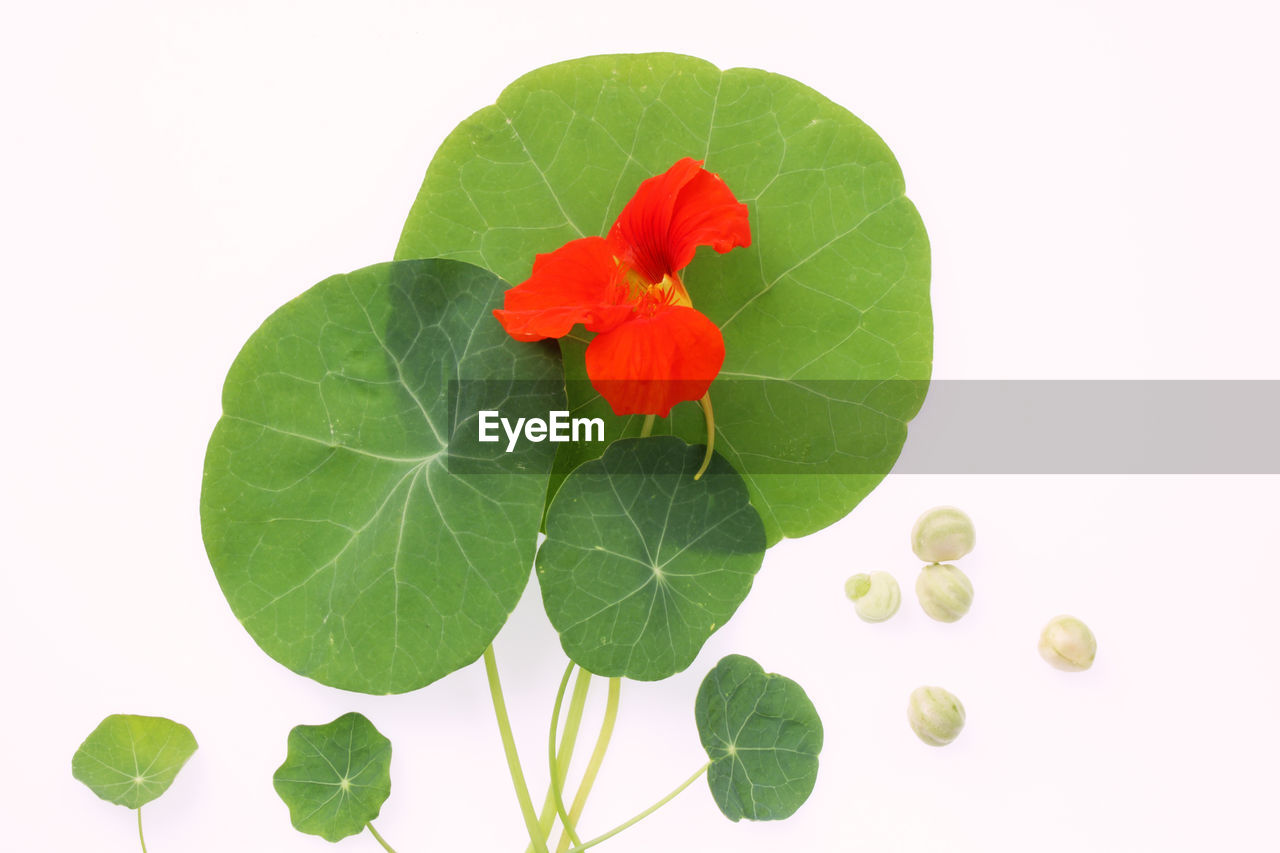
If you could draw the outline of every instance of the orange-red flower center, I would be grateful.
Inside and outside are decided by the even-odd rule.
[[[664,275],[660,281],[652,282],[641,272],[628,268],[619,260],[615,258],[622,272],[622,279],[627,291],[622,300],[632,305],[635,313],[640,316],[651,317],[660,309],[673,306],[692,307],[692,301],[679,276],[673,273]]]

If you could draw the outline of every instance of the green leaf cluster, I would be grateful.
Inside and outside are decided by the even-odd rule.
[[[278,310],[248,340],[230,368],[206,457],[200,510],[204,542],[219,584],[237,618],[263,650],[293,671],[335,687],[375,694],[414,691],[484,656],[518,793],[522,788],[490,646],[536,570],[543,603],[567,655],[587,673],[654,681],[684,670],[744,601],[770,544],[816,531],[847,515],[891,469],[927,388],[932,354],[928,240],[894,157],[879,136],[848,111],[792,79],[750,68],[724,70],[685,55],[593,56],[536,69],[458,126],[437,151],[404,226],[394,261],[326,279]],[[721,256],[702,249],[681,276],[694,302],[723,332],[727,358],[712,391],[716,423],[711,437],[699,407],[682,403],[661,421],[614,417],[585,374],[581,333],[554,343],[517,343],[492,316],[508,288],[528,277],[534,258],[578,237],[605,234],[638,185],[685,156],[703,160],[749,208],[752,244]],[[807,799],[816,778],[823,726],[802,688],[745,657],[730,655],[703,680],[694,709],[714,799],[730,820],[787,818]],[[390,792],[390,742],[354,712],[323,726],[296,726],[273,782],[297,829],[335,841],[367,828],[389,850],[371,824]],[[105,799],[136,809],[162,793],[197,746],[188,729],[167,719],[116,715],[105,719],[73,757],[73,774]],[[607,424],[604,443],[487,445],[474,435],[481,409],[543,417],[560,409]],[[522,805],[535,847],[538,824],[525,791]],[[613,723],[608,718],[592,760],[597,767]],[[710,437],[716,450],[704,475],[696,478]]]
[[[373,694],[414,690],[474,661],[492,641],[523,591],[534,555],[544,604],[570,658],[591,672],[649,680],[683,670],[743,601],[769,544],[820,529],[846,515],[890,470],[928,385],[932,342],[928,240],[893,155],[877,135],[848,111],[792,79],[754,69],[721,70],[689,56],[647,54],[591,57],[552,65],[523,76],[449,135],[432,160],[397,247],[397,260],[325,280],[269,317],[236,358],[224,387],[223,414],[209,443],[201,505],[204,540],[217,578],[236,616],[264,650],[289,668],[326,684]],[[604,234],[640,182],[688,155],[705,161],[749,208],[753,244],[721,256],[702,249],[682,275],[696,306],[722,329],[728,355],[713,387],[717,453],[705,478],[691,479],[707,432],[699,408],[682,403],[643,440],[641,418],[615,418],[585,379],[582,338],[572,334],[556,346],[515,342],[491,316],[507,288],[528,276],[534,257],[577,237]],[[604,444],[521,444],[509,458],[452,438],[470,433],[479,399],[489,407],[605,419]],[[784,811],[761,795],[736,807],[746,816]],[[547,540],[536,550],[536,535],[545,520]]]

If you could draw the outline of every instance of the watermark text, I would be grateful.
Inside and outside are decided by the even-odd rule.
[[[602,418],[572,418],[567,410],[551,411],[546,419],[537,417],[509,419],[504,417],[496,410],[483,410],[478,413],[478,442],[493,443],[502,441],[499,429],[507,438],[506,453],[512,452],[521,437],[530,442],[549,441],[555,443],[589,441],[602,442],[604,438],[604,422]]]

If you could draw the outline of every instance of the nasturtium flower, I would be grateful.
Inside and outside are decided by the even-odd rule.
[[[678,401],[704,400],[725,356],[723,337],[713,322],[694,308],[680,275],[701,245],[722,253],[751,244],[747,210],[718,176],[702,168],[702,162],[684,157],[664,173],[643,181],[606,236],[577,238],[550,253],[537,255],[529,279],[505,293],[504,308],[493,313],[512,337],[526,341],[564,337],[577,323],[595,334],[585,352],[585,365],[589,379],[617,415],[642,414],[666,417]]]

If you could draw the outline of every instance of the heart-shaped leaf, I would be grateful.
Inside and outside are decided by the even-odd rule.
[[[79,747],[72,759],[72,775],[105,800],[134,810],[157,798],[167,790],[180,770],[198,747],[191,731],[185,726],[164,717],[129,715],[110,715],[101,722]]]
[[[478,264],[515,283],[528,278],[534,257],[579,236],[605,234],[641,180],[663,172],[682,156],[701,158],[749,208],[753,245],[719,256],[704,248],[682,276],[695,306],[722,328],[727,358],[712,391],[719,430],[717,447],[744,476],[771,542],[816,531],[846,515],[890,470],[926,390],[932,351],[928,239],[892,153],[872,130],[843,108],[794,80],[755,69],[720,70],[702,60],[670,54],[595,56],[552,65],[527,74],[454,130],[433,158],[396,250],[399,258],[449,256]],[[628,425],[611,418],[608,406],[583,383],[571,382],[570,403],[576,415],[607,417],[611,438],[639,431],[638,417]],[[668,429],[692,442],[706,440],[701,413],[686,403],[674,410]],[[583,379],[581,340],[562,339],[569,379]],[[563,445],[559,471],[598,452],[599,446]]]
[[[700,739],[711,760],[707,778],[714,799],[725,816],[735,822],[744,817],[751,820],[776,820],[791,816],[807,799],[816,781],[819,754],[823,740],[823,729],[818,714],[802,688],[796,682],[776,674],[766,674],[758,663],[738,654],[724,657],[703,681],[696,698],[695,717]]]
[[[359,833],[376,817],[390,793],[391,743],[363,715],[352,712],[324,725],[294,727],[289,733],[287,758],[272,777],[275,790],[288,807],[293,826],[301,832],[320,836],[331,842]]]
[[[419,688],[477,659],[500,629],[527,584],[553,453],[551,445],[524,443],[495,463],[474,462],[468,474],[454,472],[449,436],[466,434],[479,408],[546,412],[563,408],[563,382],[555,347],[511,340],[489,313],[500,304],[505,283],[479,268],[452,261],[429,260],[378,265],[325,280],[272,315],[246,344],[228,373],[221,417],[207,451],[201,513],[205,544],[220,585],[235,614],[265,652],[291,669],[329,685],[371,693],[397,693]]]
[[[747,595],[765,550],[763,526],[749,501],[745,484],[731,466],[717,454],[702,479],[694,480],[705,451],[671,436],[615,441],[600,459],[583,463],[568,476],[547,511],[546,540],[539,550],[536,565],[545,608],[567,655],[586,670],[604,676],[625,676],[639,680],[660,680],[688,667],[712,632],[724,625]]]

